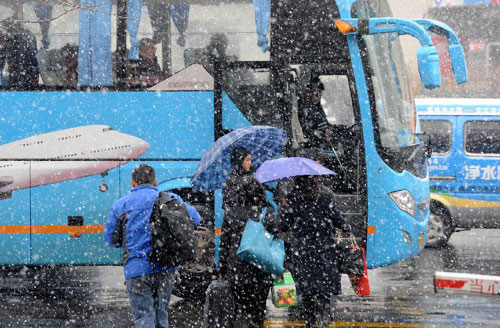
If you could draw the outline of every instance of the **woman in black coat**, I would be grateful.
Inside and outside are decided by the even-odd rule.
[[[272,278],[267,274],[256,267],[242,260],[236,255],[247,220],[251,219],[258,221],[263,209],[267,205],[265,188],[251,175],[251,153],[244,148],[237,147],[232,150],[231,160],[233,167],[232,173],[223,186],[223,199],[224,217],[221,232],[221,241],[219,249],[220,269],[222,276],[229,281],[235,298],[237,317],[237,326],[242,327],[252,327],[261,328],[265,319],[266,303],[267,296],[272,283]]]
[[[338,270],[338,254],[333,238],[335,228],[350,230],[349,225],[339,211],[335,203],[333,194],[321,192],[318,177],[313,177],[300,176],[295,179],[295,187],[288,196],[286,202],[281,211],[281,230],[290,232],[294,238],[291,242],[290,249],[290,270],[297,284],[298,291],[302,296],[303,315],[306,323],[306,327],[313,327],[317,321],[320,327],[328,327],[328,323],[333,319],[337,295],[341,294],[341,276]]]

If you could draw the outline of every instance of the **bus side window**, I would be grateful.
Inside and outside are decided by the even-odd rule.
[[[325,91],[323,94],[322,104],[330,124],[335,125],[339,125],[352,126],[355,122],[355,120],[348,77],[344,75],[334,75],[332,76],[322,76],[321,78],[325,85]]]
[[[464,131],[465,129],[464,139],[465,149],[466,153],[481,155],[500,155],[500,121],[469,121],[465,123]]]
[[[452,125],[450,121],[444,120],[420,120],[421,127],[422,131],[429,135],[431,143],[433,155],[442,156],[449,154],[451,150],[452,136]]]
[[[32,32],[19,23],[7,20],[3,22],[3,30],[0,37],[0,42],[2,45],[0,49],[1,55],[0,71],[3,71],[6,66],[5,74],[2,75],[2,85],[14,90],[30,90],[34,89],[38,86],[39,72],[37,60],[35,55],[37,51],[36,37]]]

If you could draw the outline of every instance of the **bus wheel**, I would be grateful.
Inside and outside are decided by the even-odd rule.
[[[430,209],[430,217],[428,229],[427,236],[426,246],[436,248],[445,246],[454,230],[452,220],[448,212],[441,204],[432,201]]]

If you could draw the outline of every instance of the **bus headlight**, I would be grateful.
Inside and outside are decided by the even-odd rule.
[[[406,212],[414,217],[416,217],[416,203],[414,198],[412,194],[407,190],[399,190],[401,191],[397,191],[389,193],[390,198],[391,198],[400,209]]]

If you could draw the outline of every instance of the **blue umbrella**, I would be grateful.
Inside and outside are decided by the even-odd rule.
[[[284,180],[290,179],[296,176],[308,176],[331,175],[338,175],[333,171],[332,171],[310,159],[301,157],[290,157],[288,158],[283,158],[265,161],[258,169],[255,174],[255,178],[262,183]]]
[[[221,188],[223,184],[230,175],[232,171],[232,167],[230,159],[232,149],[237,146],[243,147],[249,150],[252,155],[252,165],[257,167],[280,152],[286,142],[286,132],[277,128],[266,126],[252,126],[235,130],[214,142],[205,153],[196,170],[191,181],[193,189],[201,191],[212,191]]]

